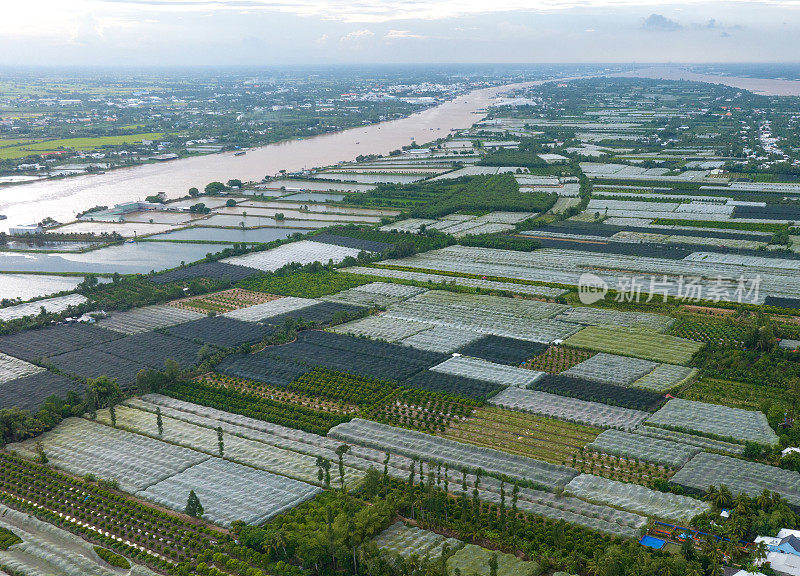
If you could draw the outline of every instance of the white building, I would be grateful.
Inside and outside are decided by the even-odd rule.
[[[14,236],[30,235],[35,234],[41,234],[43,230],[41,226],[36,224],[32,224],[28,225],[20,225],[14,226],[9,228],[9,233]]]
[[[800,576],[800,530],[782,529],[776,537],[758,536],[755,540],[756,544],[763,542],[766,544],[768,551],[766,560],[770,565],[771,568],[780,574],[790,576]]]

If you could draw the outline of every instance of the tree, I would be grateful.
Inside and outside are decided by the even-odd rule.
[[[317,476],[320,484],[326,487],[330,487],[330,462],[322,456],[318,456],[316,460],[316,464],[318,468],[318,472]]]
[[[109,412],[112,425],[112,427],[116,428],[117,423],[115,406],[116,405],[113,404],[109,405]]]
[[[157,406],[156,411],[156,420],[158,432],[159,437],[163,436],[163,421],[162,414],[160,406]]]
[[[191,197],[195,197],[199,195],[200,193],[197,187],[191,187],[188,192]]]
[[[490,557],[488,561],[489,571],[489,576],[497,576],[498,572],[498,557],[497,553],[493,553]]]
[[[49,460],[45,453],[43,445],[41,441],[37,441],[35,445],[35,450],[37,454],[37,460],[42,464],[48,464]]]
[[[234,187],[241,188],[243,184],[241,180],[239,179],[229,179],[227,182],[227,186],[230,187]]]
[[[345,454],[349,452],[350,446],[346,444],[342,444],[337,447],[336,452],[338,459],[338,466],[340,478],[340,483],[342,492],[346,491],[345,490],[345,474],[344,463],[343,459]]]
[[[218,426],[216,430],[217,434],[218,446],[219,456],[222,457],[224,456],[224,447],[223,430],[221,426]]]
[[[235,207],[236,205],[236,200],[232,198],[231,198],[226,201],[226,207]]]
[[[206,194],[211,195],[215,195],[226,190],[226,186],[222,182],[214,181],[206,185],[204,190]]]
[[[194,490],[190,490],[186,505],[185,512],[188,516],[195,518],[200,518],[204,515],[204,510],[202,505]]]

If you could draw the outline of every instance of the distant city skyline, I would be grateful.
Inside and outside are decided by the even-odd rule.
[[[800,1],[732,2],[689,0],[669,4],[623,0],[499,0],[491,2],[468,0],[375,1],[313,0],[109,0],[31,0],[4,5],[0,28],[0,64],[65,65],[163,64],[167,65],[404,63],[515,62],[690,62],[797,62],[800,51]]]

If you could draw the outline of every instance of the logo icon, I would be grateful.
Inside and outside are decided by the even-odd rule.
[[[582,304],[589,305],[602,300],[608,292],[608,285],[605,280],[592,273],[587,272],[580,275],[578,286],[578,295]]]

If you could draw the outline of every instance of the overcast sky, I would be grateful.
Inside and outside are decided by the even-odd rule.
[[[116,64],[140,65],[370,63],[489,62],[651,62],[800,61],[800,0],[717,2],[710,0],[685,0],[671,5],[647,0],[77,0],[2,0],[0,7],[0,64]]]

